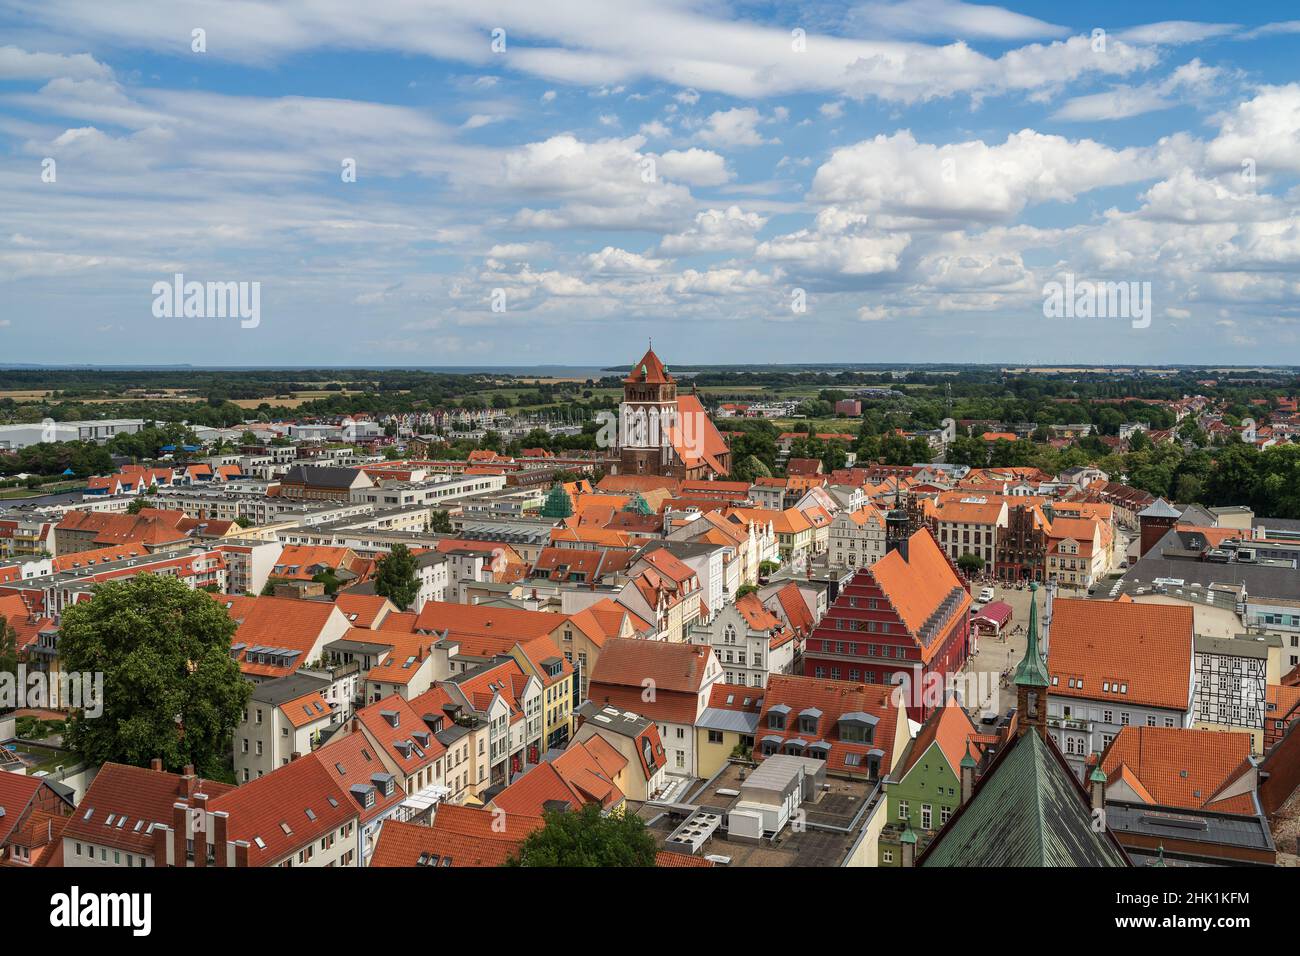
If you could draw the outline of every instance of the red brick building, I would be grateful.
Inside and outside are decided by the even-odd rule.
[[[803,664],[804,675],[826,679],[895,684],[900,673],[906,674],[910,687],[921,688],[928,673],[945,675],[959,671],[969,655],[969,608],[972,600],[954,563],[942,552],[929,529],[923,529],[900,541],[889,542],[887,555],[869,567],[858,570],[806,642]],[[908,716],[922,721],[930,709],[909,694]]]

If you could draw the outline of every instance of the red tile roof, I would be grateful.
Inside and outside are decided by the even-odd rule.
[[[0,845],[4,844],[42,785],[41,779],[23,774],[0,772],[0,808],[5,812],[0,818]]]
[[[65,830],[67,837],[128,852],[152,854],[154,845],[150,824],[172,825],[173,804],[188,797],[184,778],[180,775],[110,762],[102,766],[84,795]],[[199,778],[195,782],[194,792],[209,796],[209,809],[217,809],[213,805],[217,799],[236,790],[231,785]]]
[[[895,688],[890,686],[821,679],[794,675],[769,675],[758,727],[755,732],[756,755],[764,738],[771,736],[780,737],[784,741],[803,738],[808,744],[821,740],[831,745],[827,761],[828,771],[866,773],[865,755],[874,748],[881,751],[880,767],[882,774],[890,768],[894,758],[893,747],[899,707],[894,703]],[[871,744],[844,741],[839,738],[838,722],[843,713],[865,713],[877,718]],[[800,731],[799,715],[809,709],[817,710],[815,732]],[[769,727],[772,708],[783,706],[789,709],[784,729]],[[859,766],[847,765],[845,759],[848,754],[862,755],[864,759]]]
[[[1189,606],[1084,600],[1059,597],[1055,600],[1050,635],[1048,670],[1053,680],[1050,695],[1186,710],[1191,693],[1193,613]]]
[[[1102,756],[1102,769],[1110,781],[1118,780],[1121,769],[1130,770],[1154,803],[1164,806],[1191,809],[1206,808],[1221,812],[1249,814],[1254,812],[1254,801],[1248,793],[1215,800],[1217,792],[1230,779],[1235,777],[1242,764],[1251,754],[1252,740],[1249,734],[1190,729],[1125,726]]]
[[[682,644],[626,638],[608,641],[591,673],[591,682],[612,685],[634,686],[640,690],[645,679],[654,680],[657,690],[696,694],[703,688],[707,666],[714,662],[711,650],[700,645]]]
[[[904,558],[901,550],[892,551],[874,563],[869,571],[897,612],[901,621],[915,640],[932,614],[956,588],[962,588],[962,582],[928,529],[920,529],[908,539],[908,557]],[[966,615],[971,601],[968,593],[962,596],[954,614],[960,617]],[[937,634],[933,643],[938,644]]]
[[[516,641],[523,641],[550,634],[565,623],[565,616],[549,612],[428,601],[423,607],[416,622],[416,629],[430,633],[450,632],[450,637],[488,636]]]
[[[623,381],[629,383],[662,384],[672,383],[676,381],[667,371],[659,357],[650,348],[639,362],[633,365],[628,375]]]
[[[366,628],[376,627],[376,621],[382,621],[386,609],[390,611],[393,609],[387,598],[380,595],[353,594],[345,591],[338,594],[335,603],[348,619],[352,626]]]
[[[713,862],[704,858],[688,854],[661,850],[656,852],[655,866],[659,868],[707,867],[714,866]]]
[[[291,762],[245,784],[208,803],[208,810],[228,813],[227,840],[248,842],[248,861],[250,866],[270,865],[330,835],[335,835],[351,819],[359,817],[361,808],[355,798],[340,789],[336,772],[329,769],[314,754]]]
[[[407,700],[396,694],[392,694],[360,710],[356,714],[373,742],[382,749],[403,774],[409,776],[432,764],[446,752],[446,746],[434,736],[422,718],[422,714],[416,711]]]
[[[968,741],[972,755],[977,762],[984,748],[972,739],[979,733],[966,713],[954,700],[950,699],[927,718],[913,740],[908,759],[892,775],[901,780],[932,745],[936,742],[954,773],[958,773],[961,761],[966,754]]]
[[[379,867],[411,867],[419,865],[461,867],[500,867],[506,864],[529,834],[543,825],[541,817],[510,813],[496,814],[488,810],[442,804],[437,808],[432,825],[428,827],[394,821],[385,822],[369,865]]]

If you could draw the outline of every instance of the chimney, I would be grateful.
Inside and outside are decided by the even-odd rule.
[[[290,762],[293,762],[299,759],[301,755],[300,752],[295,751],[291,753],[290,758]]]
[[[235,842],[235,863],[236,867],[247,868],[249,865],[248,859],[249,855],[249,842],[240,840]]]
[[[163,768],[161,758],[153,758],[150,762],[150,770],[157,772],[161,772]]]
[[[228,815],[225,811],[215,811],[212,815],[213,832],[212,843],[214,848],[215,866],[224,868],[228,866],[227,849]]]
[[[172,841],[171,866],[185,867],[187,860],[187,822],[188,804],[178,802],[173,804],[172,813],[172,824],[170,829]]]
[[[193,765],[186,765],[177,785],[177,796],[187,799],[194,796],[197,789],[197,779],[194,773],[194,769]]]
[[[208,839],[206,810],[207,794],[195,793],[193,800],[193,808],[199,810],[202,829],[196,829],[193,835],[194,855],[194,867],[207,867],[207,853]]]
[[[975,775],[977,764],[971,752],[969,739],[968,738],[966,753],[960,763],[960,776],[961,780],[960,795],[960,801],[963,806],[968,802],[973,792],[975,780]]]
[[[152,835],[154,863],[154,867],[168,867],[168,831],[166,827],[160,826],[154,829]]]
[[[1105,809],[1105,797],[1106,777],[1101,768],[1101,756],[1099,752],[1096,756],[1096,763],[1093,770],[1089,776],[1091,799],[1091,806],[1094,811]]]
[[[917,839],[916,835],[909,825],[900,838],[901,850],[901,866],[904,868],[912,868],[915,863],[915,855]]]

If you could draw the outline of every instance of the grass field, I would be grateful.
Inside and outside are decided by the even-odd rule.
[[[56,482],[40,486],[37,490],[24,487],[0,489],[0,499],[18,499],[35,497],[78,489],[86,487],[86,482],[82,479],[68,481]]]

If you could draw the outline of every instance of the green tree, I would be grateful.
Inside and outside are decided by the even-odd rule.
[[[341,580],[337,576],[334,569],[328,568],[314,574],[311,579],[314,582],[324,585],[324,589],[326,594],[332,597],[336,595],[342,584]]]
[[[979,555],[972,553],[964,553],[958,557],[956,562],[960,570],[969,576],[972,576],[981,572],[984,568],[985,562]]]
[[[430,530],[436,533],[440,533],[449,534],[453,531],[450,517],[447,511],[439,509],[435,509],[431,511]]]
[[[375,593],[388,598],[400,609],[406,609],[413,603],[418,593],[420,585],[416,560],[405,545],[396,544],[389,553],[378,560],[375,581]]]
[[[127,509],[127,513],[133,515],[138,514],[142,509],[154,507],[155,503],[153,500],[145,497],[137,497],[130,502]]]
[[[237,627],[221,603],[171,577],[143,574],[126,580],[98,585],[91,600],[72,605],[63,611],[59,654],[66,670],[103,673],[103,712],[98,718],[75,712],[64,741],[87,762],[97,765],[110,760],[144,767],[155,756],[172,772],[192,763],[204,776],[225,776],[232,729],[240,719],[251,691],[229,649]]]
[[[521,846],[518,853],[507,865],[533,867],[652,867],[655,862],[655,843],[639,816],[630,813],[604,816],[598,803],[590,803],[575,811],[544,811],[544,826],[530,833]]]
[[[734,481],[742,481],[752,484],[758,477],[771,477],[771,468],[756,456],[751,454],[737,461],[729,478]]]
[[[1180,475],[1177,479],[1174,498],[1177,502],[1185,504],[1197,503],[1201,500],[1203,491],[1203,483],[1196,475],[1187,473]]]

